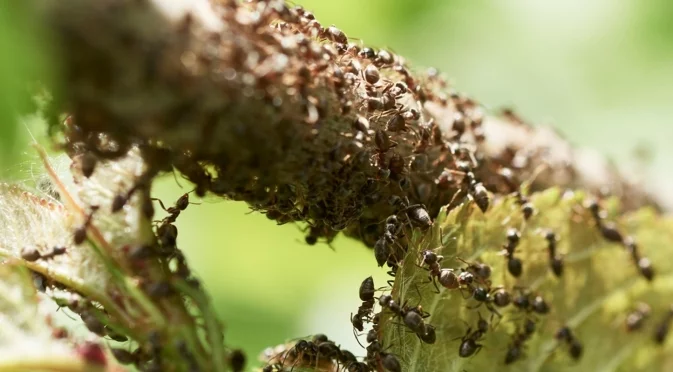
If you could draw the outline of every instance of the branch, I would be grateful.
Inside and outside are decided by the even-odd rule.
[[[281,223],[306,220],[311,226],[307,242],[312,243],[322,236],[329,241],[341,230],[372,247],[382,228],[373,226],[394,212],[393,202],[399,197],[403,204],[424,204],[432,217],[440,207],[483,191],[477,183],[498,196],[518,190],[521,181],[532,180],[531,192],[554,186],[585,189],[620,196],[626,209],[656,204],[652,197],[595,154],[577,150],[551,129],[531,127],[511,111],[490,114],[474,100],[452,90],[436,72],[414,73],[401,57],[384,50],[374,50],[347,43],[347,36],[334,26],[324,27],[305,9],[288,7],[281,1],[215,1],[180,12],[174,2],[70,0],[49,2],[44,11],[61,45],[65,82],[61,107],[72,115],[67,146],[71,153],[91,152],[98,158],[113,158],[135,143],[140,145],[154,172],[174,167],[196,184],[198,194],[209,192],[235,200],[242,200]],[[106,149],[99,139],[100,132],[115,142],[114,150]]]

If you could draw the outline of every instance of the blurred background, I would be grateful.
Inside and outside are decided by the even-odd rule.
[[[493,2],[429,0],[305,0],[296,2],[314,13],[323,26],[335,24],[350,36],[372,46],[389,48],[402,55],[416,68],[434,66],[444,73],[460,91],[468,93],[489,108],[512,107],[532,123],[553,125],[576,145],[594,147],[618,164],[636,164],[654,180],[663,193],[671,178],[668,162],[673,160],[673,44],[673,2],[665,0],[583,1],[544,2],[533,0]],[[360,281],[373,274],[378,286],[386,282],[384,270],[377,267],[371,251],[345,237],[336,238],[333,252],[326,244],[304,245],[300,226],[279,226],[241,204],[208,199],[200,205],[191,206],[179,216],[179,246],[186,251],[190,264],[203,280],[226,327],[226,344],[244,348],[253,359],[263,348],[309,334],[322,333],[354,351],[359,349],[352,335],[348,316],[359,306],[357,292]],[[24,88],[22,78],[38,71],[49,71],[50,61],[42,60],[36,50],[47,47],[33,30],[30,20],[22,17],[17,2],[0,1],[0,178],[20,180],[29,178],[30,169],[36,165],[30,149],[27,131],[13,117],[20,104],[17,92]],[[170,176],[156,187],[156,195],[169,203],[191,188],[184,182],[180,188]]]

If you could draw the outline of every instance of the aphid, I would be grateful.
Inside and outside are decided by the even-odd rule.
[[[641,329],[644,322],[649,316],[651,312],[650,306],[645,303],[636,303],[635,309],[628,314],[625,321],[626,329],[630,332],[635,331]]]
[[[659,324],[656,328],[654,335],[654,340],[657,344],[662,345],[665,341],[667,337],[671,323],[673,320],[673,305],[668,310]]]

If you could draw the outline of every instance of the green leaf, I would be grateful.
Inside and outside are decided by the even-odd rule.
[[[436,327],[437,341],[432,345],[424,344],[397,320],[391,320],[390,312],[383,312],[383,343],[405,363],[404,371],[497,371],[510,370],[549,371],[572,370],[577,371],[660,370],[665,362],[671,362],[664,349],[670,352],[673,341],[658,346],[651,340],[656,326],[668,310],[673,289],[672,268],[673,225],[670,219],[659,216],[650,207],[631,213],[621,214],[616,200],[606,200],[601,203],[607,210],[605,221],[614,221],[622,235],[634,237],[641,255],[652,260],[655,271],[654,281],[649,282],[642,276],[627,250],[620,244],[607,242],[601,235],[589,210],[584,205],[587,199],[583,193],[563,193],[557,189],[550,189],[530,197],[538,211],[526,222],[514,196],[499,200],[484,214],[470,201],[447,213],[442,211],[431,229],[424,234],[415,230],[403,265],[397,275],[392,297],[413,306],[419,303],[430,315],[425,321]],[[515,287],[523,287],[542,297],[552,308],[547,315],[523,312],[512,305],[496,309],[504,316],[499,321],[483,304],[476,309],[470,308],[480,304],[472,298],[464,299],[460,290],[441,288],[440,294],[436,294],[433,285],[428,283],[428,271],[419,267],[422,263],[421,250],[431,249],[444,256],[441,266],[454,269],[457,275],[466,265],[456,258],[474,262],[478,261],[491,265],[491,289],[501,285],[513,295],[520,294]],[[484,347],[471,358],[459,358],[458,351],[468,326],[475,330],[479,314],[493,326],[478,342]],[[500,253],[506,240],[506,230],[515,226],[522,234],[514,255],[523,261],[523,274],[516,280],[507,270],[506,257]],[[504,362],[513,334],[522,327],[526,318],[536,322],[536,332],[524,344],[522,359],[506,367]],[[627,332],[623,321],[638,301],[651,305],[652,314],[641,331]],[[544,232],[551,228],[558,238],[557,250],[565,260],[563,275],[558,279],[551,270]],[[577,362],[570,357],[568,345],[557,341],[554,336],[558,329],[566,324],[571,328],[575,338],[583,344],[583,354]],[[472,293],[467,289],[462,289],[466,297]]]

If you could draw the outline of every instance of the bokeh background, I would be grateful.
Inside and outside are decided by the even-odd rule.
[[[391,49],[404,56],[414,67],[433,66],[439,68],[459,90],[470,94],[491,109],[511,106],[532,122],[555,126],[576,145],[594,147],[618,164],[636,166],[653,180],[654,186],[666,192],[671,179],[669,163],[673,158],[673,1],[606,0],[549,2],[533,0],[491,1],[401,0],[304,0],[295,2],[314,12],[323,25],[334,24],[367,45]],[[208,198],[199,205],[190,206],[179,218],[179,244],[209,291],[226,328],[226,343],[244,348],[253,357],[266,346],[320,332],[357,352],[348,317],[358,306],[357,288],[363,279],[372,274],[380,285],[387,280],[383,269],[377,268],[372,252],[346,237],[336,238],[333,252],[326,244],[304,245],[301,226],[278,226],[241,204]],[[36,165],[26,129],[14,119],[21,105],[18,93],[25,88],[23,78],[37,72],[49,72],[53,65],[39,52],[49,47],[22,10],[19,2],[0,1],[0,178],[26,181]],[[190,189],[184,180],[181,189],[171,176],[156,186],[156,195],[169,202]]]

